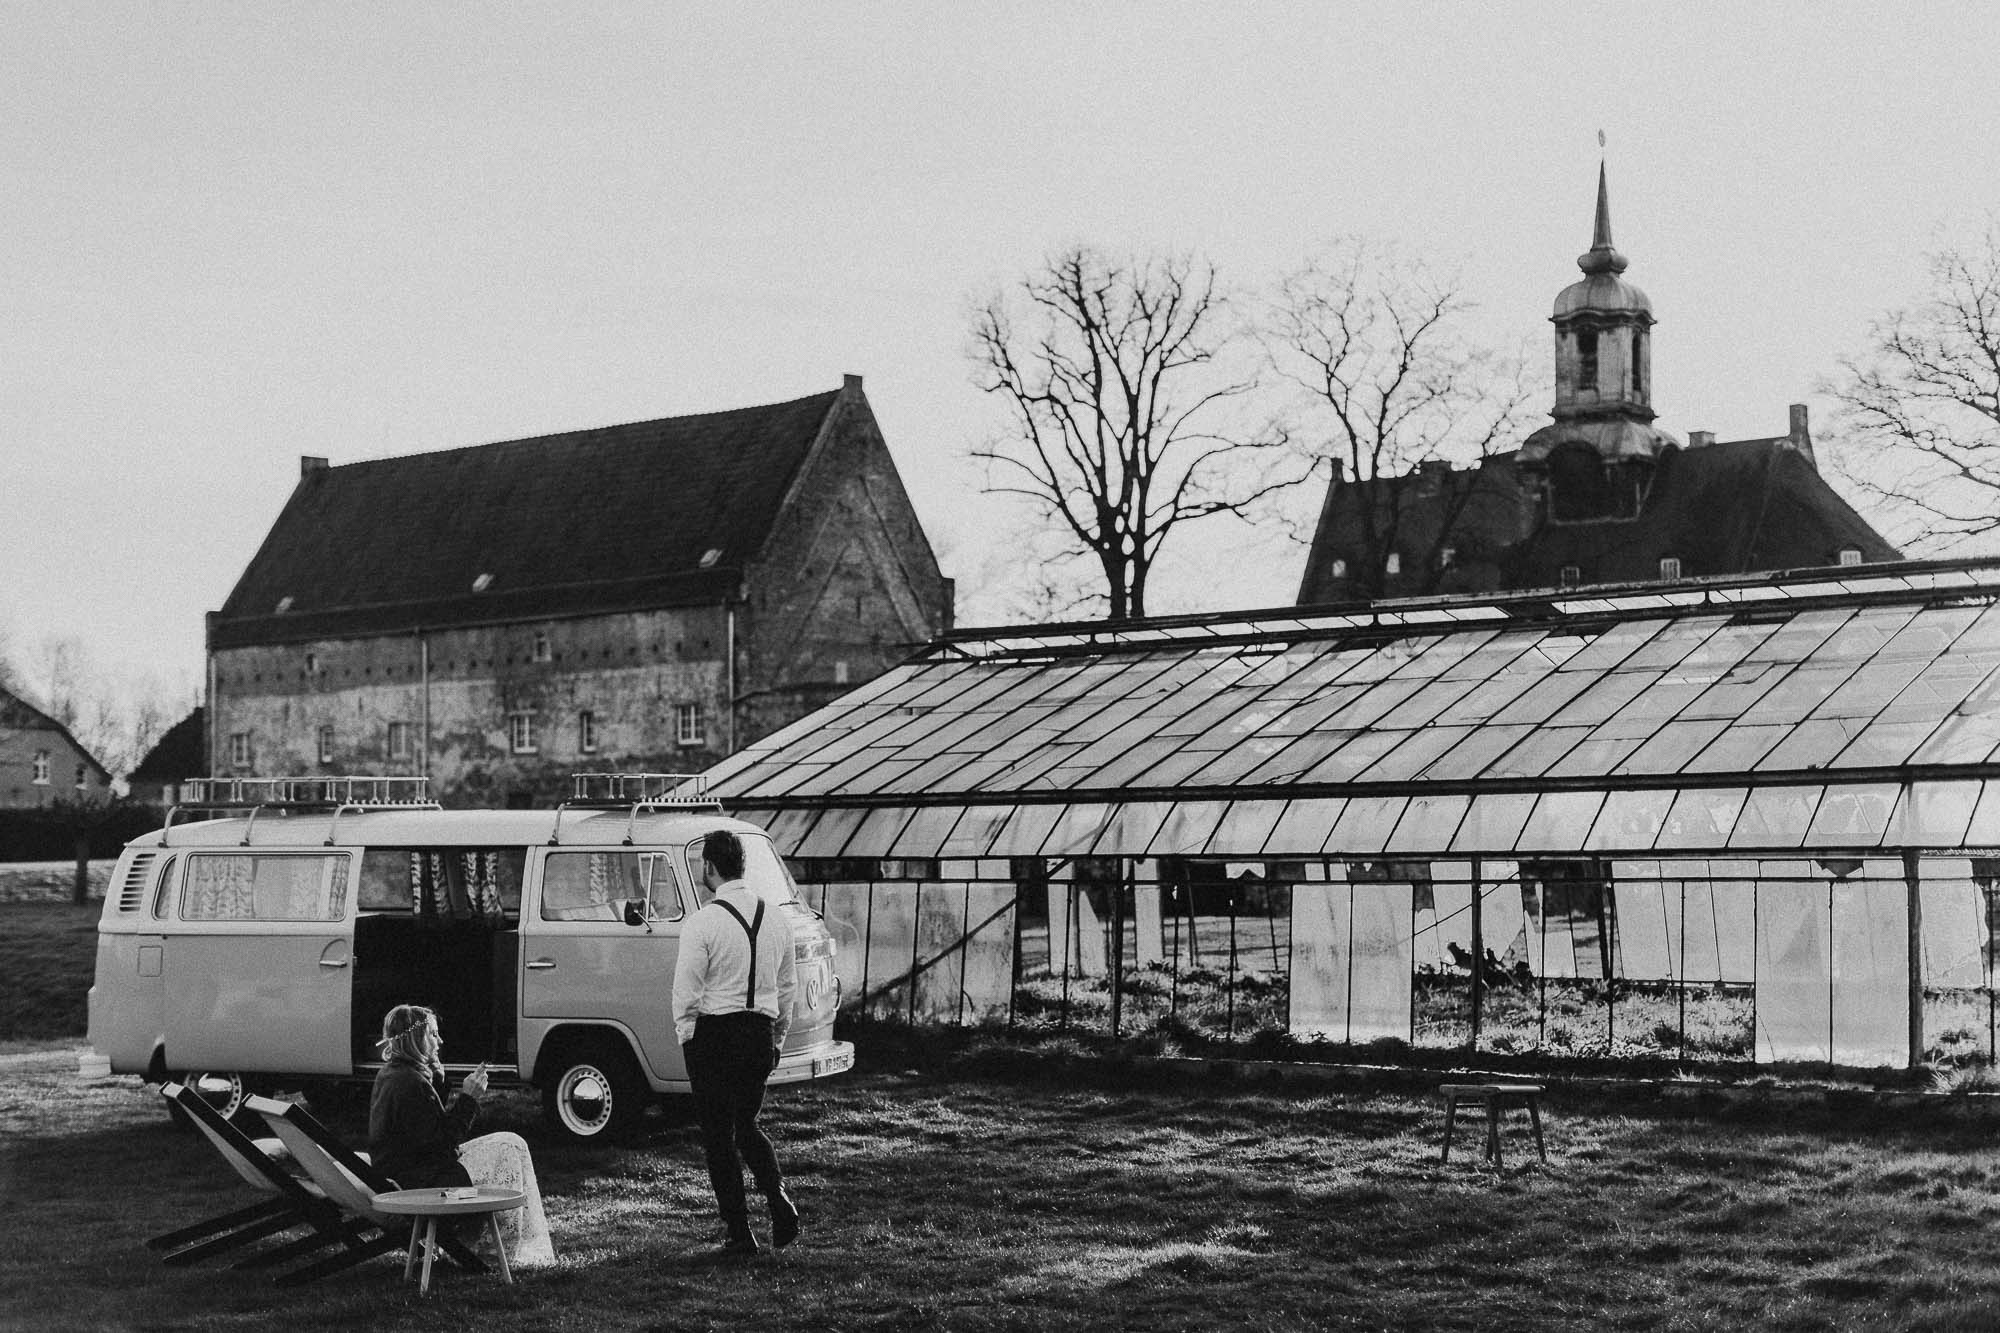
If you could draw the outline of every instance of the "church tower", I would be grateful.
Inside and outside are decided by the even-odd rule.
[[[1592,245],[1577,261],[1584,276],[1557,295],[1551,320],[1555,327],[1555,398],[1551,422],[1525,440],[1516,458],[1541,490],[1548,519],[1561,523],[1635,517],[1662,452],[1679,443],[1652,425],[1650,335],[1654,319],[1647,295],[1621,277],[1629,262],[1613,245],[1605,168],[1600,166]]]

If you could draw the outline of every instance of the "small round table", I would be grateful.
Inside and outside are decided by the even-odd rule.
[[[403,1279],[410,1279],[420,1247],[423,1255],[420,1296],[428,1293],[433,1262],[437,1249],[437,1224],[440,1217],[470,1214],[487,1214],[497,1251],[500,1274],[506,1283],[513,1284],[506,1248],[499,1228],[497,1214],[526,1204],[525,1192],[498,1186],[469,1186],[397,1190],[376,1195],[373,1206],[382,1213],[413,1216],[411,1232]]]

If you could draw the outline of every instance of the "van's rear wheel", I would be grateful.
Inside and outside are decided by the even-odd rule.
[[[575,1142],[621,1141],[635,1134],[651,1095],[628,1052],[612,1041],[596,1040],[569,1046],[552,1064],[553,1075],[543,1083],[543,1107],[546,1120],[560,1134]]]
[[[242,1074],[229,1071],[188,1072],[183,1081],[184,1085],[202,1099],[225,1120],[240,1123],[255,1117],[245,1109],[245,1101],[254,1091]]]

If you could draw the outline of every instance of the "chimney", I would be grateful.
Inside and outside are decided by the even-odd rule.
[[[1808,414],[1808,404],[1794,403],[1789,406],[1789,442],[1791,447],[1799,453],[1816,469],[1816,458],[1809,431]]]
[[[300,474],[302,479],[316,472],[327,470],[329,466],[328,457],[320,456],[302,455],[300,462]]]
[[[857,393],[861,392],[863,379],[861,375],[852,373],[843,375],[843,389]]]
[[[1689,432],[1688,445],[1690,449],[1706,447],[1712,445],[1716,439],[1713,431],[1701,430],[1694,430]]]

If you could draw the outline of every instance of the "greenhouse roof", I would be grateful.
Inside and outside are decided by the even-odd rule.
[[[1849,567],[1776,576],[1420,600],[950,634],[890,672],[711,770],[709,788],[747,818],[767,820],[788,852],[821,857],[1524,855],[1696,853],[2000,846],[2000,560]]]

